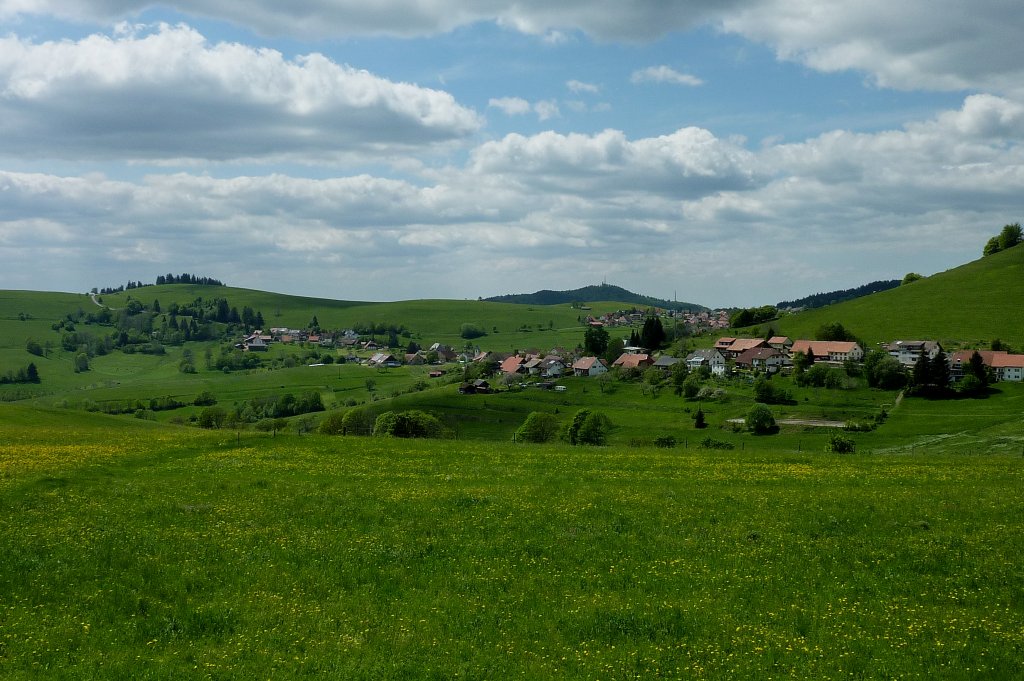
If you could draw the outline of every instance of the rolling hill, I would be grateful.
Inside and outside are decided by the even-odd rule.
[[[575,302],[590,303],[605,301],[613,301],[648,307],[657,307],[666,309],[700,311],[709,309],[694,303],[664,300],[635,293],[621,287],[607,284],[582,287],[574,290],[562,291],[543,290],[528,294],[512,294],[487,298],[485,301],[521,304],[544,305],[570,304]]]
[[[940,340],[946,348],[959,345],[986,347],[990,341],[997,338],[1017,349],[1024,349],[1024,327],[1020,310],[1016,307],[1024,297],[1024,247],[1015,247],[900,287],[837,304],[782,317],[776,324],[777,330],[792,337],[813,337],[815,331],[824,323],[838,321],[869,344],[898,339],[922,338]]]

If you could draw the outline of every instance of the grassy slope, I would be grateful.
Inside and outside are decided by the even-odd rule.
[[[543,306],[464,300],[418,300],[381,303],[353,302],[291,296],[231,287],[201,287],[185,285],[149,287],[103,297],[104,303],[116,308],[122,306],[130,294],[148,305],[157,298],[165,310],[170,302],[190,302],[197,297],[223,297],[240,310],[246,305],[261,312],[268,327],[283,326],[306,328],[314,314],[323,328],[345,328],[359,323],[380,322],[403,325],[427,343],[440,342],[462,347],[465,342],[459,335],[463,323],[476,324],[490,334],[473,342],[483,347],[500,351],[536,345],[549,350],[553,345],[570,343],[573,347],[582,341],[583,328],[577,319],[582,313],[567,305]],[[595,311],[604,312],[629,306],[621,303],[607,302],[590,305]],[[516,331],[523,326],[529,326],[530,332]]]
[[[452,678],[894,678],[923,679],[1020,678],[1024,633],[1024,588],[1018,562],[1024,547],[1024,514],[1019,457],[919,455],[890,457],[688,452],[635,449],[570,449],[456,442],[424,443],[364,439],[230,436],[0,405],[0,624],[0,653],[4,678]]]
[[[1024,300],[1024,247],[1016,247],[901,287],[839,304],[782,318],[777,324],[780,331],[794,338],[813,338],[815,330],[825,322],[838,321],[870,344],[898,339],[938,339],[948,346],[959,344],[986,347],[992,339],[998,338],[1018,349],[1024,349],[1024,326],[1020,322],[1019,301]]]

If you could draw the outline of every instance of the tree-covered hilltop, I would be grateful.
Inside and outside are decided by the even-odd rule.
[[[792,308],[804,308],[813,309],[857,298],[898,287],[902,282],[897,279],[892,280],[879,280],[858,287],[810,295],[799,299],[779,302],[776,307],[781,309]]]
[[[543,290],[528,294],[510,294],[483,299],[489,302],[499,302],[520,304],[549,305],[611,301],[650,307],[657,307],[665,309],[699,311],[709,309],[704,306],[688,302],[666,300],[634,293],[621,287],[607,284],[585,286],[578,289],[565,291]]]

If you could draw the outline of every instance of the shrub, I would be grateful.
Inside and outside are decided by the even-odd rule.
[[[699,406],[697,411],[694,415],[694,427],[697,429],[702,429],[706,427],[706,421],[705,414]]]
[[[216,397],[209,391],[203,391],[197,395],[193,402],[194,406],[211,406],[217,403]]]
[[[327,415],[321,422],[318,429],[321,434],[334,435],[344,434],[344,419],[345,413],[340,411],[334,411]]]
[[[342,434],[367,436],[373,433],[375,422],[375,417],[371,412],[365,409],[351,409],[345,412],[342,421]]]
[[[549,441],[557,434],[559,426],[558,421],[554,415],[542,412],[531,412],[515,434],[515,439],[518,441],[540,443]]]
[[[745,424],[748,430],[753,433],[758,435],[767,434],[777,431],[777,426],[773,415],[770,409],[764,404],[756,403],[748,412],[745,419]]]
[[[220,407],[212,406],[203,409],[200,413],[198,419],[198,424],[202,427],[212,429],[222,427],[227,418],[227,414],[226,410]]]
[[[403,412],[396,412],[390,411],[380,414],[376,419],[373,430],[373,435],[404,438],[439,438],[444,436],[444,426],[435,416],[419,410],[410,410]]]
[[[855,451],[855,444],[853,440],[839,432],[835,431],[830,436],[826,446],[826,452],[839,454],[852,453]]]
[[[707,449],[728,450],[734,449],[734,444],[725,441],[717,440],[709,436],[700,441],[700,446]]]
[[[598,445],[605,443],[608,431],[611,427],[610,421],[605,415],[598,412],[593,412],[588,409],[580,409],[574,416],[572,421],[567,425],[562,438],[573,445],[583,444]]]
[[[656,447],[663,448],[672,448],[676,446],[676,438],[673,436],[662,436],[655,439],[654,443]]]

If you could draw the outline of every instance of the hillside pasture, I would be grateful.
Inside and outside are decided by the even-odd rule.
[[[326,677],[354,679],[434,678],[889,678],[928,679],[1019,678],[1024,644],[1024,584],[1018,561],[1024,546],[1020,456],[920,453],[893,456],[671,451],[629,447],[579,448],[467,442],[220,434],[105,417],[0,405],[5,437],[0,444],[0,653],[6,679]]]

